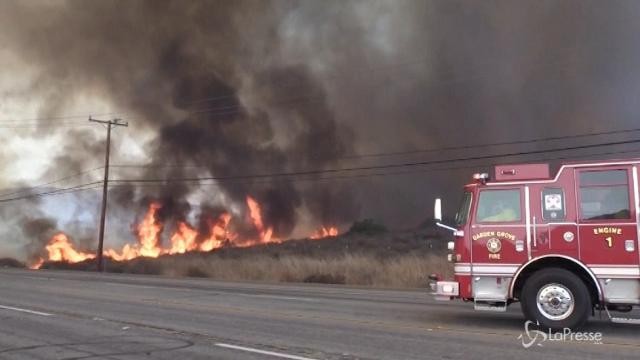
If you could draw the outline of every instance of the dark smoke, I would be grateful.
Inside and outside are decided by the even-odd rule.
[[[43,250],[48,241],[55,233],[58,225],[54,219],[46,218],[35,218],[33,219],[25,218],[20,225],[22,229],[23,236],[30,241],[25,245],[27,254],[32,254],[32,257],[28,260],[33,261],[44,255]]]
[[[634,127],[636,114],[635,95],[640,91],[636,68],[640,58],[636,38],[640,25],[636,20],[640,6],[635,1],[502,1],[304,1],[132,1],[0,2],[0,44],[36,72],[28,94],[41,100],[41,116],[65,114],[67,108],[89,97],[111,103],[132,126],[115,134],[115,138],[140,144],[151,166],[143,169],[114,169],[113,178],[180,178],[210,176],[236,176],[404,162],[559,147],[568,142],[552,142],[411,155],[356,158],[352,155],[507,141]],[[428,168],[410,168],[410,174],[313,182],[308,177],[222,181],[209,185],[173,181],[162,186],[121,185],[112,189],[109,216],[111,241],[121,240],[135,213],[140,215],[151,200],[164,203],[159,216],[168,221],[184,220],[204,209],[203,218],[218,216],[220,207],[242,207],[248,194],[263,204],[265,222],[274,226],[277,237],[288,237],[299,223],[344,225],[363,216],[377,218],[394,227],[414,226],[428,216],[434,196],[445,196],[445,209],[451,212],[461,185],[476,171],[494,162],[536,161],[548,157],[599,156],[597,152],[634,149],[620,148],[449,164],[466,168],[427,172]],[[64,155],[56,157],[43,178],[59,173],[79,171],[101,163],[104,149],[102,128],[67,134]],[[114,146],[114,162],[128,162],[127,149]],[[39,129],[31,136],[45,136],[49,130]],[[36,215],[37,204],[23,211]],[[97,202],[85,204],[95,214]]]

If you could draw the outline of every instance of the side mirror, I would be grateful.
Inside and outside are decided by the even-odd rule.
[[[434,216],[435,220],[440,221],[442,221],[442,206],[440,197],[435,199],[434,210]]]
[[[436,221],[436,225],[439,227],[446,229],[453,232],[454,236],[464,236],[464,232],[455,228],[441,223],[442,219],[442,202],[440,198],[436,198],[435,200],[434,207],[434,217]]]

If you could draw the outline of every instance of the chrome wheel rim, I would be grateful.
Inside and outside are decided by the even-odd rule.
[[[543,286],[538,292],[537,297],[537,306],[540,313],[548,319],[556,321],[566,319],[573,313],[575,306],[574,298],[572,293],[568,288],[560,284],[554,283]]]

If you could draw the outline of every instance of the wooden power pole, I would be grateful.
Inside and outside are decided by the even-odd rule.
[[[123,126],[127,127],[128,123],[116,118],[112,120],[98,120],[91,117],[90,116],[89,121],[99,123],[107,126],[106,152],[105,157],[103,191],[99,232],[98,248],[96,256],[97,260],[97,271],[100,272],[104,271],[103,249],[104,245],[104,236],[106,216],[108,187],[109,169],[111,131],[113,126]]]

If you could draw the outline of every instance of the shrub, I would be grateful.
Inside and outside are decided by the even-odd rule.
[[[354,222],[350,229],[349,228],[348,234],[361,234],[369,236],[377,235],[386,233],[389,230],[383,225],[374,221],[373,219],[365,219],[363,220]]]
[[[185,275],[188,277],[192,277],[205,278],[209,277],[208,273],[207,273],[202,269],[199,267],[194,266],[190,266],[187,270]]]
[[[303,282],[308,283],[336,284],[345,284],[346,280],[344,275],[322,274],[311,274],[303,279]]]
[[[24,268],[25,266],[24,264],[19,261],[15,259],[9,258],[1,258],[0,261],[0,267],[9,268]]]

